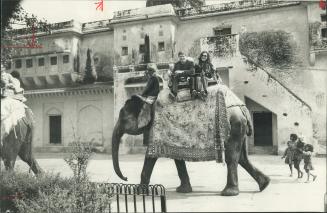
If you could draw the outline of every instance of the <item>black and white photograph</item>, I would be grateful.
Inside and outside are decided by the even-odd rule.
[[[327,0],[1,0],[1,131],[0,154],[0,213],[48,213],[207,212],[327,212],[326,166],[327,120]]]

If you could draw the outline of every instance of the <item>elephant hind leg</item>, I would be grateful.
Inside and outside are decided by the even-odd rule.
[[[231,122],[231,135],[225,148],[226,148],[225,155],[226,155],[227,173],[227,183],[225,187],[221,193],[222,196],[235,196],[239,194],[238,173],[238,164],[240,156],[242,142],[242,138],[245,134],[245,127],[244,123],[240,120],[234,118],[233,122]]]
[[[4,160],[4,165],[6,170],[11,171],[14,169],[15,164],[15,160],[6,159],[2,159]]]
[[[269,177],[262,173],[262,172],[252,165],[248,158],[246,150],[246,141],[244,141],[242,147],[241,155],[240,157],[239,164],[255,179],[259,186],[260,191],[262,191],[269,185],[270,179]]]
[[[23,146],[22,144],[22,148],[19,153],[20,154],[18,154],[21,159],[28,164],[31,169],[35,175],[39,174],[43,172],[41,168],[33,156],[32,153],[27,151],[28,149],[26,147],[31,145],[24,144]]]
[[[33,129],[29,128],[26,134],[27,134],[24,142],[22,142],[22,144],[18,153],[19,157],[25,162],[29,165],[30,169],[32,170],[35,175],[39,174],[43,172],[39,165],[33,156],[32,151],[32,130]]]

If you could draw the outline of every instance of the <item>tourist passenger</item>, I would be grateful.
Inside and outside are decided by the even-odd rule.
[[[178,55],[179,61],[174,64],[174,67],[171,74],[171,79],[172,83],[170,86],[171,91],[174,96],[177,96],[179,82],[187,82],[187,80],[189,77],[194,75],[195,71],[194,66],[194,62],[193,62],[190,60],[188,60],[183,52],[179,52]],[[189,79],[189,82],[190,92],[192,92],[194,84],[193,83],[191,79]]]
[[[192,92],[192,96],[195,97],[199,97],[203,99],[208,95],[208,91],[207,90],[208,84],[207,80],[210,79],[214,79],[217,83],[221,83],[220,77],[216,71],[212,63],[211,62],[209,53],[206,51],[202,51],[198,59],[198,65],[196,65],[195,70],[195,77],[194,75],[195,81],[195,88]]]

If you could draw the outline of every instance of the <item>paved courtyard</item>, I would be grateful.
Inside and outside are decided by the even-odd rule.
[[[226,197],[220,196],[220,192],[224,188],[226,181],[226,166],[212,162],[188,162],[187,166],[193,188],[193,192],[188,194],[175,193],[175,187],[179,185],[179,181],[174,162],[169,159],[159,159],[155,167],[151,181],[151,184],[161,184],[165,186],[167,190],[167,210],[170,212],[198,212],[203,211],[207,212],[212,211],[216,212],[253,211],[316,211],[320,212],[324,211],[324,195],[326,191],[326,158],[313,158],[313,164],[315,168],[315,172],[318,176],[315,182],[305,183],[306,173],[302,179],[298,179],[295,177],[289,177],[289,168],[279,156],[269,156],[251,155],[250,158],[254,165],[261,170],[271,178],[271,183],[266,190],[260,193],[257,185],[253,179],[246,172],[243,168],[239,167],[239,181],[240,195],[233,197]],[[114,174],[111,155],[97,154],[92,157],[88,169],[89,173],[93,181],[123,182]],[[37,159],[41,167],[48,172],[59,173],[65,177],[73,174],[63,159],[64,154],[44,154],[37,154]],[[128,177],[128,183],[139,183],[141,170],[143,163],[143,155],[120,155],[120,161],[121,169],[124,175]],[[19,160],[16,165],[16,169],[27,171],[27,167],[23,162]],[[303,168],[303,161],[300,167]]]

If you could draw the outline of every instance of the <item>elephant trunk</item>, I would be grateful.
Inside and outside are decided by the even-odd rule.
[[[124,133],[120,127],[119,122],[120,124],[120,119],[119,119],[114,129],[112,137],[112,156],[113,164],[115,172],[122,180],[127,181],[127,177],[123,176],[123,175],[120,169],[119,162],[119,150],[120,140]]]

